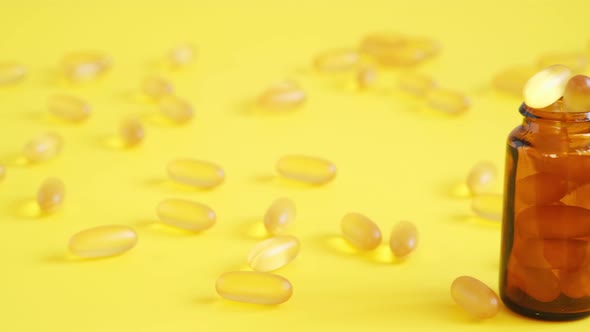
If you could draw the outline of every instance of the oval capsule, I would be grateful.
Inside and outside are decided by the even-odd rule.
[[[48,110],[54,115],[66,121],[75,122],[80,122],[86,120],[89,116],[91,112],[91,106],[85,101],[77,97],[65,95],[52,95],[48,101]]]
[[[474,195],[490,192],[491,188],[495,181],[497,176],[497,171],[496,167],[493,162],[485,161],[481,161],[474,165],[471,169],[467,177],[466,182],[468,188],[471,194]]]
[[[62,181],[56,178],[47,178],[41,185],[38,190],[37,195],[37,202],[39,207],[41,211],[45,213],[54,211],[62,205],[65,197],[65,186]]]
[[[276,169],[281,176],[294,180],[310,184],[319,185],[327,183],[334,179],[336,175],[336,166],[331,162],[327,160],[315,157],[299,155],[287,155],[280,158],[276,165]]]
[[[390,242],[390,248],[395,257],[401,258],[406,256],[415,250],[418,244],[418,232],[416,226],[412,223],[408,221],[401,221],[396,224],[393,229],[391,233]]]
[[[145,130],[143,124],[136,118],[131,117],[123,120],[120,125],[119,132],[121,140],[125,146],[129,147],[136,146],[144,140],[145,136]]]
[[[398,82],[398,86],[404,91],[418,96],[424,96],[432,89],[436,86],[435,81],[430,77],[426,75],[412,72],[407,72],[399,76]]]
[[[380,229],[370,218],[358,213],[348,213],[341,219],[341,228],[343,236],[346,240],[355,247],[361,250],[372,250],[377,248],[381,244],[382,236]]]
[[[134,229],[128,226],[118,225],[105,225],[84,230],[72,236],[69,242],[69,251],[76,256],[84,258],[96,258],[107,257],[121,254],[133,248],[137,242],[137,234]]]
[[[5,85],[12,84],[16,83],[20,81],[26,76],[27,72],[27,68],[23,65],[18,63],[10,62],[8,63],[0,63],[0,85]]]
[[[264,272],[268,272],[276,270],[286,265],[296,258],[300,249],[300,245],[299,241],[296,237],[288,235],[277,236],[264,240],[260,242],[252,248],[248,256],[248,262],[250,267],[255,271]]]
[[[216,218],[215,212],[209,207],[203,204],[183,199],[167,199],[159,203],[157,210],[157,214],[159,218],[163,223],[190,231],[197,232],[202,231],[211,227],[214,225]]]
[[[58,155],[62,148],[63,144],[63,140],[61,136],[55,133],[46,133],[32,139],[26,143],[23,149],[23,156],[30,162],[39,162],[47,160],[53,158]]]
[[[438,88],[436,88],[429,91],[426,96],[429,106],[437,110],[450,114],[459,114],[467,111],[470,106],[470,102],[469,98],[462,93],[450,90]]]
[[[176,67],[180,67],[185,66],[189,64],[194,60],[196,53],[195,47],[187,43],[183,43],[185,44],[180,44],[174,47],[169,51],[168,55],[168,59],[171,65]]]
[[[4,165],[0,164],[0,181],[4,179],[6,175],[6,169]]]
[[[352,49],[335,49],[317,55],[314,59],[313,64],[316,70],[326,72],[344,71],[353,69],[357,66],[360,61],[360,57],[357,51]]]
[[[376,84],[377,80],[377,72],[375,68],[369,66],[365,66],[358,69],[356,73],[356,82],[359,89],[366,89]]]
[[[286,231],[289,227],[295,218],[296,212],[296,208],[294,202],[288,198],[280,198],[275,200],[267,210],[264,217],[264,225],[268,233],[275,235],[280,234]]]
[[[298,107],[304,103],[306,99],[306,93],[299,85],[299,84],[293,81],[283,81],[274,84],[267,88],[258,98],[257,102],[258,106],[266,109],[279,111],[282,110],[289,110]]]
[[[570,112],[590,112],[590,77],[583,75],[574,75],[567,83],[564,91],[563,100],[563,104],[565,111]]]
[[[174,89],[172,83],[160,77],[148,77],[144,79],[141,83],[141,89],[146,95],[155,99],[158,99],[162,97],[167,95],[171,95],[174,93]]]
[[[112,59],[107,54],[96,51],[82,51],[68,54],[62,59],[61,64],[62,69],[66,77],[74,81],[79,81],[93,79],[105,73],[112,66]]]
[[[225,180],[225,172],[221,167],[213,163],[205,161],[188,159],[179,159],[169,162],[167,168],[168,174],[171,179],[180,183],[206,189],[210,189],[219,185]]]
[[[559,64],[550,66],[534,74],[526,83],[523,89],[524,103],[530,107],[539,109],[544,108],[552,104],[562,97],[567,83],[572,74],[571,68]]]
[[[185,123],[192,119],[194,114],[194,110],[192,105],[187,101],[178,97],[170,95],[163,96],[159,101],[160,113],[170,120],[176,123],[180,124]]]
[[[464,310],[473,316],[481,319],[490,318],[497,314],[499,310],[500,301],[496,293],[490,288],[482,282],[472,277],[466,276],[462,276],[455,279],[451,286],[451,295],[455,302]]]
[[[228,300],[246,303],[269,305],[281,304],[289,300],[292,295],[292,285],[288,280],[281,276],[269,273],[250,271],[237,271],[233,272],[228,272],[222,275],[217,279],[216,286],[217,293],[222,297]]]
[[[367,35],[361,40],[360,45],[360,51],[369,55],[374,56],[384,52],[384,50],[393,49],[397,48],[401,46],[407,41],[405,37],[398,33],[392,32],[382,31],[384,32],[374,32]]]

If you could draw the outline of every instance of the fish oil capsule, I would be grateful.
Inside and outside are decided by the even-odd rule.
[[[173,94],[174,90],[173,85],[169,81],[164,79],[160,77],[147,77],[142,81],[141,86],[142,91],[148,96],[153,98],[158,99],[164,96]]]
[[[576,75],[570,78],[565,88],[563,99],[564,110],[567,112],[590,112],[590,77],[583,75]]]
[[[404,91],[418,96],[424,96],[432,89],[436,86],[435,81],[430,77],[422,74],[411,72],[407,72],[399,76],[398,82],[398,86]]]
[[[225,180],[225,172],[221,167],[213,163],[205,161],[188,159],[179,159],[169,162],[167,168],[169,177],[177,182],[192,186],[208,189],[218,186]]]
[[[105,225],[84,230],[72,236],[69,242],[69,251],[76,256],[84,258],[97,258],[113,256],[121,254],[133,248],[137,242],[137,234],[134,229],[128,226],[118,225]]]
[[[540,172],[523,178],[516,181],[516,198],[524,203],[529,204],[544,205],[559,201],[568,191],[568,182],[562,177],[555,174]]]
[[[390,248],[395,257],[401,258],[406,256],[416,249],[418,241],[418,234],[416,226],[412,223],[408,221],[401,221],[395,225],[391,233],[390,242]]]
[[[6,169],[4,165],[0,164],[0,181],[4,179],[6,175]]]
[[[486,219],[496,221],[501,221],[502,217],[503,199],[502,195],[494,194],[481,194],[473,197],[471,207],[473,212],[480,217]]]
[[[535,74],[535,70],[533,67],[525,66],[515,66],[502,71],[495,75],[492,82],[493,87],[500,91],[512,94],[520,97],[522,94],[523,88],[530,77]]]
[[[451,286],[451,295],[453,299],[461,308],[474,317],[482,319],[494,317],[498,313],[500,304],[499,298],[495,292],[481,281],[472,277],[466,276],[462,276],[455,279]]]
[[[585,54],[581,53],[572,52],[570,53],[553,53],[542,55],[539,59],[537,63],[539,68],[545,68],[552,65],[556,64],[560,64],[569,67],[573,72],[577,72],[581,71],[586,67],[588,60]]]
[[[464,112],[468,109],[470,105],[470,101],[464,94],[457,92],[439,88],[431,89],[427,94],[427,100],[429,105],[434,109],[450,114],[459,114]]]
[[[372,250],[378,247],[382,241],[382,237],[380,229],[374,222],[364,215],[357,213],[348,213],[341,219],[341,228],[344,238],[350,242],[355,247],[362,250]]]
[[[260,107],[272,110],[287,110],[295,108],[303,104],[306,99],[306,93],[296,82],[290,81],[282,81],[272,85],[258,97],[257,103]]]
[[[67,54],[61,61],[61,67],[66,77],[73,81],[82,81],[96,78],[106,72],[112,66],[112,61],[110,57],[102,52],[92,51],[85,51],[83,52],[79,52]]]
[[[172,121],[179,124],[187,122],[192,119],[194,112],[192,105],[187,101],[177,97],[169,95],[162,97],[159,101],[160,112],[167,118]]]
[[[0,63],[0,85],[6,85],[16,83],[21,80],[26,76],[27,72],[26,67],[18,63],[8,62],[10,63]]]
[[[559,239],[582,238],[590,236],[590,223],[586,222],[590,219],[590,210],[576,206],[556,205],[550,206],[533,206],[528,208],[517,214],[515,222],[515,229],[521,236],[525,237],[551,239]],[[555,220],[559,220],[559,227],[555,227]]]
[[[364,89],[368,88],[372,86],[376,83],[377,79],[377,71],[372,67],[363,67],[358,70],[356,74],[356,79],[357,85],[360,89]]]
[[[288,155],[280,158],[276,165],[276,168],[279,174],[286,178],[310,184],[319,185],[330,182],[336,176],[336,167],[332,162],[322,159],[310,156],[294,155]]]
[[[268,305],[274,305],[283,303],[289,300],[292,295],[292,285],[287,279],[281,276],[269,273],[250,271],[235,271],[225,273],[218,278],[216,284],[216,291],[222,297],[228,300],[246,303]]]
[[[361,41],[359,49],[364,53],[374,56],[375,55],[381,53],[385,50],[398,48],[406,42],[406,38],[398,33],[392,32],[376,32],[366,35]]]
[[[534,74],[526,83],[523,89],[524,103],[530,107],[540,109],[548,106],[552,104],[562,97],[567,83],[572,74],[571,68],[561,65],[552,65]]]
[[[290,225],[293,221],[296,214],[296,210],[294,202],[288,198],[279,198],[273,202],[266,212],[264,219],[264,225],[268,233],[275,235],[283,233]]]
[[[209,207],[203,204],[183,199],[167,199],[159,203],[157,210],[157,214],[159,218],[163,223],[190,231],[197,232],[202,231],[211,227],[214,225],[216,218],[215,212]]]
[[[193,61],[196,53],[195,49],[192,45],[188,44],[180,44],[171,49],[168,54],[168,60],[173,66],[180,67],[187,65]]]
[[[296,237],[288,235],[281,236],[276,236],[262,241],[252,248],[248,256],[248,262],[250,267],[255,271],[264,272],[268,272],[276,270],[290,263],[298,254],[300,249],[300,245],[299,241]]]
[[[142,142],[145,136],[145,132],[143,124],[137,119],[130,117],[132,118],[127,118],[122,121],[119,130],[121,140],[125,146],[130,147],[135,146]]]
[[[55,133],[48,133],[41,135],[34,138],[24,145],[23,154],[30,162],[39,162],[47,160],[53,158],[61,151],[63,143],[61,136]]]
[[[48,108],[51,113],[57,117],[67,121],[74,122],[80,122],[85,120],[89,117],[91,110],[90,105],[85,101],[79,98],[73,96],[63,95],[54,95],[49,98],[48,103]]]
[[[337,49],[322,53],[316,56],[313,62],[314,67],[319,71],[327,72],[344,71],[353,69],[357,66],[360,61],[360,57],[358,53],[354,50],[350,49]]]
[[[389,49],[382,49],[381,51],[374,53],[375,60],[385,66],[410,66],[415,65],[435,55],[440,48],[439,44],[433,40],[423,38],[419,39],[408,39],[398,47]]]
[[[45,213],[54,211],[62,205],[65,198],[65,187],[62,181],[56,178],[47,178],[41,185],[38,190],[37,197],[37,202],[39,207],[41,211]]]
[[[486,161],[481,161],[472,167],[467,177],[466,182],[467,186],[469,190],[472,195],[476,195],[489,192],[491,187],[496,179],[497,175],[497,171],[495,166],[492,162]]]

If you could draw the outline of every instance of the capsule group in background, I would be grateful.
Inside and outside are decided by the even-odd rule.
[[[192,105],[187,101],[178,97],[171,95],[164,95],[159,100],[159,107],[161,114],[171,121],[180,124],[186,123],[192,119],[194,115],[194,110]]]
[[[143,125],[139,119],[133,117],[129,117],[122,120],[119,129],[119,134],[122,142],[124,146],[128,147],[132,147],[138,145],[144,140],[145,136],[145,130]]]
[[[211,208],[203,204],[183,199],[166,199],[159,203],[157,207],[157,214],[161,222],[171,226],[194,232],[199,232],[207,229],[213,226],[216,220],[216,214]]]
[[[14,62],[6,62],[4,63],[0,63],[0,86],[5,85],[13,84],[18,82],[22,80],[27,74],[27,69],[24,65]]]
[[[295,203],[291,199],[287,198],[280,198],[275,200],[267,210],[264,217],[264,225],[268,233],[275,235],[281,234],[285,232],[290,226],[293,222],[295,218],[296,214],[296,210]]]
[[[556,64],[548,67],[534,74],[526,83],[523,89],[524,103],[530,107],[539,109],[544,108],[554,103],[563,96],[567,84],[569,79],[572,75],[571,69],[563,65]]]
[[[62,148],[63,144],[63,139],[59,134],[55,133],[46,133],[39,136],[35,137],[26,143],[23,149],[23,156],[30,162],[41,162],[53,158],[59,154]]]
[[[390,238],[390,248],[395,257],[399,258],[404,257],[408,255],[416,249],[418,244],[418,232],[416,226],[412,222],[406,221],[400,221],[393,227]]]
[[[455,302],[464,310],[468,313],[477,318],[483,319],[493,317],[499,311],[500,301],[496,293],[482,282],[472,277],[466,276],[462,276],[455,279],[451,286],[451,295]]]
[[[67,95],[60,94],[51,96],[48,101],[48,109],[53,115],[63,120],[71,122],[80,122],[86,120],[89,116],[91,112],[91,106],[87,102],[80,98]]]
[[[378,226],[369,218],[359,213],[348,213],[341,219],[341,228],[343,236],[349,243],[358,249],[363,250],[372,250],[377,248],[381,244],[382,238],[382,234]]]
[[[113,256],[121,254],[133,248],[137,242],[137,234],[134,229],[128,226],[120,225],[106,225],[87,229],[73,235],[70,239],[68,247],[70,252],[74,255],[83,258],[99,258]]]
[[[79,52],[74,52],[66,55],[61,61],[61,65],[64,75],[72,81],[83,81],[97,78],[109,70],[112,64],[112,59],[105,53],[97,51],[83,51]]]
[[[258,106],[265,109],[277,111],[290,110],[300,106],[306,101],[306,94],[299,84],[293,81],[288,80],[284,81],[278,82],[270,86],[260,94],[257,101]]]
[[[59,208],[62,205],[65,198],[65,186],[63,182],[59,179],[55,178],[48,178],[41,184],[38,190],[37,195],[37,201],[40,211],[44,213],[52,212]]]
[[[276,165],[277,172],[282,176],[293,180],[315,185],[319,185],[327,183],[334,179],[336,175],[336,166],[331,162],[327,160],[311,156],[295,155],[286,155],[279,159]]]
[[[179,159],[169,162],[167,168],[168,174],[171,179],[180,183],[204,189],[210,189],[222,184],[225,178],[225,172],[220,166],[210,162],[200,160],[188,159]]]
[[[261,241],[251,249],[248,258],[248,265],[255,271],[264,272],[268,272],[276,270],[290,263],[298,254],[300,249],[300,245],[299,241],[296,237],[288,235],[280,235]]]
[[[290,282],[284,277],[274,274],[264,272],[248,271],[237,271],[233,272],[228,272],[222,275],[217,279],[216,286],[217,293],[222,297],[228,300],[246,303],[268,305],[274,305],[283,303],[289,300],[292,296],[293,288]]]

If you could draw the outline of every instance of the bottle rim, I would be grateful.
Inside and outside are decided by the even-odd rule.
[[[524,102],[520,105],[519,110],[520,114],[527,118],[532,119],[553,121],[568,122],[590,122],[590,112],[565,112],[561,111],[562,107],[560,101],[559,101],[558,105],[559,109],[555,111],[548,111],[545,109],[541,110],[532,108],[526,105]]]

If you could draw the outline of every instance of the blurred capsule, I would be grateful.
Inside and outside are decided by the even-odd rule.
[[[47,133],[36,137],[32,139],[24,145],[23,153],[24,157],[30,162],[39,162],[47,160],[55,157],[62,150],[63,140],[61,136],[55,133]]]
[[[85,101],[77,97],[65,95],[52,95],[48,101],[48,110],[54,115],[66,121],[75,122],[80,122],[85,120],[89,117],[91,110],[91,106]]]
[[[23,79],[27,74],[27,68],[23,65],[18,63],[12,62],[7,62],[5,63],[0,63],[0,85],[6,85],[15,83]]]
[[[45,213],[54,211],[62,205],[65,197],[65,187],[62,181],[56,178],[49,178],[44,181],[41,185],[38,190],[37,197],[37,202],[39,207],[41,211]]]
[[[430,77],[426,75],[413,72],[406,72],[399,76],[398,83],[399,88],[407,92],[419,96],[424,96],[432,89],[436,86],[435,81]]]
[[[359,69],[356,74],[356,82],[359,89],[366,89],[376,84],[377,78],[377,72],[374,67],[366,66]]]
[[[336,175],[336,166],[330,161],[315,157],[299,155],[287,155],[280,158],[276,165],[277,172],[283,177],[310,184],[319,185],[330,182]]]
[[[406,38],[398,33],[392,32],[375,32],[365,36],[361,41],[359,48],[362,52],[372,56],[384,52],[384,50],[398,48],[406,42]]]
[[[417,246],[418,242],[418,232],[416,226],[412,222],[406,221],[399,221],[394,227],[391,233],[390,240],[390,248],[395,257],[401,258],[406,256],[415,250]]]
[[[461,93],[450,90],[443,89],[439,88],[436,88],[429,91],[426,97],[429,105],[434,109],[450,114],[460,114],[467,111],[470,106],[470,101],[468,97]]]
[[[500,301],[496,293],[490,288],[482,282],[472,277],[466,276],[462,276],[455,279],[451,286],[451,295],[454,301],[464,310],[473,316],[482,319],[489,318],[494,316],[499,312]]]
[[[313,60],[313,64],[316,70],[326,72],[344,71],[354,69],[358,64],[360,60],[360,56],[355,50],[351,49],[335,49],[318,54]]]
[[[590,77],[583,75],[576,75],[569,79],[566,86],[563,97],[563,104],[565,112],[590,112]]]
[[[173,94],[174,90],[173,85],[169,81],[159,77],[151,76],[153,77],[148,77],[143,80],[141,84],[141,88],[144,93],[151,98],[158,99],[164,96]]]
[[[385,66],[410,66],[418,64],[427,59],[437,54],[441,46],[436,41],[425,38],[415,38],[413,39],[408,39],[398,47],[387,49],[382,49],[374,53],[373,55],[377,62]]]
[[[4,179],[6,175],[6,169],[4,165],[0,164],[0,181]]]
[[[522,96],[523,87],[524,87],[528,79],[536,72],[534,68],[530,66],[519,66],[515,67],[512,67],[504,70],[495,75],[492,81],[493,87],[500,91],[508,93],[520,97]]]
[[[266,212],[264,218],[264,225],[268,233],[275,235],[283,233],[289,228],[295,218],[296,212],[295,203],[288,198],[279,198],[273,202]]]
[[[259,96],[257,102],[260,107],[272,110],[287,110],[295,108],[303,104],[306,99],[306,94],[302,88],[295,82],[291,81],[282,81],[271,86]]]
[[[82,81],[96,78],[106,72],[112,66],[112,59],[104,53],[95,51],[85,51],[81,52],[77,52],[68,54],[61,60],[61,67],[66,77],[73,81]]]
[[[372,250],[376,248],[381,244],[382,236],[380,229],[371,219],[359,213],[348,213],[341,219],[341,228],[344,238],[355,247],[361,250]]]
[[[68,246],[71,253],[79,257],[86,258],[99,258],[112,256],[121,254],[133,248],[137,242],[137,234],[134,229],[128,226],[120,225],[105,225],[84,230],[77,233],[71,237]]]
[[[553,65],[542,70],[533,75],[526,83],[523,89],[524,101],[527,106],[538,109],[544,108],[554,103],[563,96],[567,83],[572,74],[571,68],[561,65]]]
[[[497,172],[496,167],[492,162],[488,161],[481,161],[474,165],[471,169],[467,177],[466,182],[468,188],[471,194],[474,195],[485,193],[490,193],[491,188],[495,181],[497,176]]]
[[[180,183],[196,187],[207,189],[213,188],[223,183],[225,176],[224,170],[219,166],[213,163],[201,160],[187,159],[178,159],[170,162],[167,167],[168,174],[170,178]]]
[[[120,137],[124,145],[128,147],[136,146],[144,140],[145,134],[145,130],[143,124],[136,118],[131,117],[123,120],[121,123],[119,130]]]
[[[206,230],[214,225],[216,218],[215,212],[209,207],[203,204],[183,199],[168,199],[161,201],[157,208],[157,214],[159,218],[163,223],[176,227],[195,232]]]
[[[471,207],[474,213],[480,217],[490,220],[497,221],[502,221],[503,195],[493,194],[481,194],[473,197]]]
[[[300,249],[300,245],[299,241],[296,237],[287,235],[273,237],[260,242],[252,248],[248,256],[248,262],[250,267],[255,271],[264,272],[268,272],[276,270],[290,263],[298,254]]]
[[[537,62],[538,68],[545,68],[552,65],[558,64],[563,65],[570,68],[574,72],[580,72],[586,67],[588,60],[587,56],[583,53],[575,52],[571,52],[569,53],[550,53],[542,55]]]
[[[188,44],[179,44],[171,49],[168,54],[168,59],[173,66],[180,67],[187,65],[193,61],[196,55],[196,50],[192,45]]]
[[[178,97],[170,95],[167,95],[162,97],[159,101],[159,106],[161,114],[170,120],[178,124],[186,123],[193,118],[194,112],[193,106],[187,101]]]

